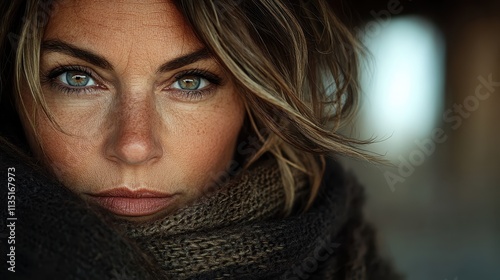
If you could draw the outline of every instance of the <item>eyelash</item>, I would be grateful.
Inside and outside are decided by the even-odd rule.
[[[46,73],[45,78],[42,79],[42,83],[49,83],[51,87],[64,93],[69,95],[74,94],[78,95],[79,94],[84,94],[91,93],[98,90],[100,86],[102,90],[102,86],[96,85],[98,86],[86,87],[72,87],[68,85],[62,84],[59,80],[58,82],[58,77],[62,74],[69,71],[80,72],[86,75],[95,80],[95,74],[91,70],[81,66],[58,66],[47,74]]]
[[[102,89],[104,86],[100,85],[99,79],[94,78],[98,76],[88,68],[80,66],[58,66],[47,74],[46,73],[42,79],[42,83],[49,83],[51,87],[64,93],[69,95],[74,94],[85,94],[94,92]],[[198,100],[212,93],[214,89],[222,84],[222,79],[216,75],[205,70],[197,69],[191,69],[179,73],[174,76],[175,80],[166,89],[173,92],[177,97],[191,101],[194,100]],[[62,74],[69,71],[80,72],[95,80],[98,85],[89,87],[74,87],[63,84],[57,78]],[[172,86],[183,78],[192,76],[201,78],[207,80],[210,84],[203,89],[195,90],[185,90],[172,88]]]
[[[216,75],[204,70],[198,69],[193,69],[181,72],[175,75],[175,82],[171,84],[167,90],[176,91],[178,96],[183,99],[187,99],[191,101],[194,100],[198,100],[202,98],[211,94],[215,88],[222,84],[222,79]],[[171,85],[179,81],[183,78],[189,77],[194,76],[207,80],[210,84],[206,88],[197,90],[183,90],[171,88]]]

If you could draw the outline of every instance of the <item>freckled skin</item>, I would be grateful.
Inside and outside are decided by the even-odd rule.
[[[199,197],[214,179],[214,174],[218,174],[225,169],[232,158],[235,145],[245,114],[243,103],[228,76],[213,58],[204,59],[178,69],[159,74],[157,70],[163,63],[203,48],[174,6],[168,1],[135,1],[131,0],[83,1],[59,1],[57,11],[49,21],[43,40],[60,40],[99,55],[109,61],[113,68],[109,70],[100,68],[85,61],[59,52],[42,52],[40,68],[43,73],[61,65],[79,65],[90,68],[98,74],[105,87],[97,93],[65,94],[47,84],[43,84],[43,92],[48,105],[56,120],[66,133],[61,132],[51,126],[47,118],[37,108],[28,92],[23,90],[22,97],[29,111],[36,110],[36,131],[41,138],[36,139],[26,117],[22,116],[24,126],[33,150],[66,186],[86,199],[88,194],[120,187],[132,189],[149,189],[176,195],[174,201],[168,208],[154,216],[164,215]],[[208,96],[198,100],[184,100],[164,90],[165,86],[173,83],[178,72],[197,68],[209,71],[221,77],[223,82],[214,88]],[[42,152],[36,143],[40,143]]]

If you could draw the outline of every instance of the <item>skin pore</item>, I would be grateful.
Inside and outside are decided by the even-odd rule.
[[[115,215],[132,220],[149,220],[163,216],[200,197],[231,160],[245,114],[244,105],[227,73],[204,48],[172,3],[168,1],[140,0],[116,0],[96,1],[71,0],[58,2],[58,8],[49,21],[43,37],[40,66],[43,94],[50,110],[63,132],[55,128],[34,101],[28,89],[22,89],[21,95],[28,112],[35,112],[35,132],[30,126],[26,115],[22,114],[23,125],[33,151],[66,186],[86,200],[95,202],[98,195],[114,189],[119,191],[108,193],[110,197],[96,200]],[[168,196],[168,199],[147,199],[151,196]]]

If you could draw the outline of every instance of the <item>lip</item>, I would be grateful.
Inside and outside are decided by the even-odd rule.
[[[154,214],[163,210],[170,206],[174,198],[174,195],[146,189],[132,191],[132,190],[125,188],[117,188],[89,195],[90,200],[117,215],[123,216],[134,217],[146,216]]]

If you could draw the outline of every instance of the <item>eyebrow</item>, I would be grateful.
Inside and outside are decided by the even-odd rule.
[[[58,40],[49,40],[42,42],[41,51],[54,52],[59,52],[84,60],[101,68],[108,70],[112,70],[113,68],[112,64],[107,60],[105,58],[85,49],[79,48],[71,44]],[[178,57],[163,64],[158,68],[157,73],[166,72],[177,69],[201,60],[211,58],[212,56],[208,49],[204,48],[188,54]]]
[[[161,66],[159,68],[157,72],[166,72],[174,70],[193,63],[198,62],[196,61],[207,59],[212,57],[211,53],[205,48],[202,49],[183,56],[174,59],[165,63]]]

